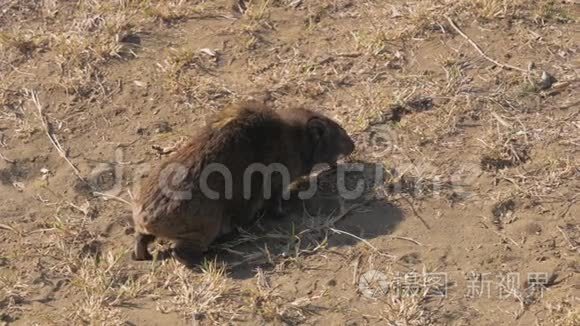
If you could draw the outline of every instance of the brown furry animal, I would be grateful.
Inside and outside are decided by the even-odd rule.
[[[309,110],[301,108],[277,112],[254,101],[226,108],[211,121],[188,143],[160,164],[145,180],[135,200],[133,215],[136,234],[134,260],[148,260],[152,258],[146,247],[157,237],[168,239],[174,242],[173,255],[184,264],[195,262],[217,237],[227,234],[237,226],[251,222],[260,210],[266,211],[266,215],[281,215],[281,200],[289,182],[310,173],[314,165],[321,163],[336,164],[337,158],[350,154],[354,149],[354,143],[343,128],[329,118]],[[287,170],[286,180],[280,172],[269,174],[259,168],[271,166]],[[252,168],[257,168],[258,172],[250,173]]]

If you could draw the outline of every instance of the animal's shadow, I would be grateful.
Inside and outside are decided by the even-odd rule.
[[[317,176],[309,178],[295,184],[289,200],[285,201],[283,206],[287,216],[280,219],[274,219],[264,215],[251,226],[216,241],[211,250],[205,255],[205,259],[215,259],[232,267],[230,275],[234,278],[241,279],[252,277],[257,267],[265,269],[272,268],[285,259],[298,256],[303,257],[313,253],[323,247],[332,247],[351,246],[363,241],[391,233],[403,219],[402,211],[379,196],[380,188],[384,181],[382,166],[368,163],[347,166],[358,171],[346,171],[344,165],[332,170],[323,172]],[[304,190],[309,189],[311,183],[317,190],[306,197]],[[358,186],[359,192],[353,191]]]

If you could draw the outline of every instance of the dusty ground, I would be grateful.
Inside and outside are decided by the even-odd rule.
[[[104,1],[2,0],[0,10],[0,324],[102,324],[155,325],[178,324],[232,324],[429,325],[579,325],[580,171],[579,5],[571,1],[520,0],[356,1],[156,1],[108,0]],[[132,239],[128,193],[143,168],[156,161],[191,134],[211,114],[228,103],[251,97],[266,99],[276,107],[303,104],[337,118],[356,139],[358,149],[351,161],[367,163],[365,173],[349,173],[349,181],[366,180],[365,196],[354,200],[341,200],[334,195],[331,175],[322,176],[323,188],[316,199],[290,205],[291,217],[276,224],[264,218],[234,241],[218,244],[200,269],[188,270],[169,259],[137,263],[128,259]]]

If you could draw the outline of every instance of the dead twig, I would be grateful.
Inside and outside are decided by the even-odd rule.
[[[470,37],[461,30],[449,16],[445,15],[444,16],[448,21],[449,23],[455,30],[458,33],[470,43],[477,51],[484,58],[495,65],[501,68],[509,70],[515,70],[527,73],[530,71],[512,65],[501,63],[485,54],[485,53],[478,44],[473,41]]]
[[[0,222],[0,229],[11,231],[18,233],[14,228],[6,224],[1,224]]]
[[[577,197],[575,195],[569,202],[568,204],[562,211],[559,215],[560,218],[562,218],[568,213],[570,209],[576,202],[575,198]]]
[[[491,112],[491,115],[501,124],[505,127],[508,128],[512,128],[512,125],[506,121],[503,117],[499,116],[497,113],[493,112]]]
[[[9,163],[15,163],[15,161],[13,160],[11,160],[7,158],[0,152],[0,158]]]
[[[368,246],[381,256],[387,257],[392,259],[396,259],[396,256],[386,254],[382,252],[368,241],[353,234],[342,230],[340,230],[333,228],[328,228],[335,233],[340,234],[347,235],[362,242]]]
[[[420,246],[424,246],[423,244],[418,241],[411,238],[398,236],[391,236],[392,239],[396,239],[403,240],[411,242]]]
[[[88,182],[81,176],[80,172],[76,166],[71,162],[66,153],[58,141],[55,137],[51,132],[49,124],[44,114],[42,106],[35,91],[28,90],[27,91],[31,98],[37,109],[45,132],[53,146],[54,146],[59,154],[69,165],[73,170],[74,174],[82,181],[88,184]]]
[[[341,220],[350,213],[354,210],[367,204],[373,200],[374,199],[369,199],[357,204],[355,204],[343,210],[342,209],[342,213],[333,218],[329,221],[328,225],[334,226],[337,222]]]
[[[133,205],[132,203],[120,197],[104,193],[98,192],[93,192],[93,194],[99,196],[103,197],[104,200],[112,199],[128,205],[132,207]]]
[[[557,228],[563,236],[566,241],[569,245],[572,250],[577,250],[578,248],[578,247],[574,245],[564,230],[559,226],[557,226]]]
[[[428,230],[430,230],[430,226],[427,223],[422,217],[416,210],[412,202],[408,199],[405,196],[401,195],[400,198],[404,199],[410,206],[413,212],[416,216],[423,224]]]
[[[354,270],[353,271],[353,278],[352,285],[356,285],[358,278],[359,271],[359,267],[361,260],[362,255],[358,255],[353,265]]]
[[[520,244],[511,238],[500,232],[491,228],[485,223],[481,221],[478,223],[480,223],[487,229],[493,232],[497,235],[503,240],[505,241],[508,240],[515,245],[520,248],[522,247]],[[485,219],[485,217],[481,216],[479,217],[481,217]]]

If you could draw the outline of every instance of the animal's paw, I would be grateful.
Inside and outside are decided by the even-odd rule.
[[[201,263],[202,254],[185,248],[178,247],[173,249],[172,254],[175,259],[182,264],[189,268],[191,268]]]
[[[145,252],[138,253],[136,252],[132,252],[131,258],[136,261],[148,261],[153,259],[153,257],[149,252],[145,251]]]

